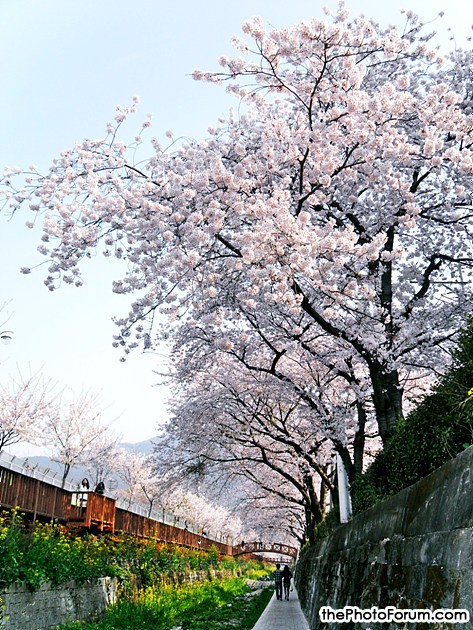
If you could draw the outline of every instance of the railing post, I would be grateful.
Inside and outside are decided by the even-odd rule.
[[[33,514],[33,522],[35,522],[36,518],[38,504],[39,498],[40,484],[39,480],[35,478],[36,485],[35,496]]]
[[[53,522],[54,518],[55,511],[56,507],[57,495],[57,486],[54,486],[54,497],[52,509],[51,518],[51,522]]]

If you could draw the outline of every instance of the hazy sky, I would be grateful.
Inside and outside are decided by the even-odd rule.
[[[300,0],[236,0],[232,2],[199,1],[121,0],[0,0],[0,169],[5,164],[26,167],[32,163],[46,169],[57,153],[85,137],[101,137],[107,120],[113,120],[116,104],[130,104],[134,93],[141,97],[137,126],[149,111],[153,113],[153,135],[161,139],[169,129],[177,136],[200,138],[232,102],[221,87],[198,83],[189,76],[193,69],[218,70],[218,56],[231,53],[230,36],[240,33],[241,22],[253,15],[261,15],[270,26],[283,27],[314,15],[323,17],[322,6],[336,7],[336,2]],[[156,435],[159,423],[167,418],[166,388],[154,386],[158,379],[152,370],[164,363],[165,356],[137,353],[124,364],[111,344],[114,327],[110,318],[127,312],[128,298],[111,294],[111,281],[115,276],[113,262],[94,259],[85,272],[86,284],[81,290],[66,286],[51,294],[44,286],[45,265],[26,277],[18,269],[45,261],[36,251],[38,236],[23,225],[30,218],[25,211],[7,222],[6,217],[0,217],[0,304],[6,303],[0,317],[0,329],[14,330],[14,339],[9,346],[0,346],[0,378],[42,370],[46,376],[64,386],[101,393],[107,419],[118,417],[114,428],[127,441],[139,441]],[[401,8],[413,9],[425,20],[434,19],[442,9],[446,15],[435,23],[445,48],[449,45],[449,26],[458,46],[464,47],[473,21],[472,0],[389,0],[349,0],[345,3],[352,15],[363,13],[385,24],[402,23]]]

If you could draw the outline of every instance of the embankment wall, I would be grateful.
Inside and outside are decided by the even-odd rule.
[[[72,582],[56,587],[47,582],[34,591],[23,585],[14,584],[0,594],[3,609],[0,613],[0,628],[7,630],[40,630],[53,627],[71,621],[82,620],[96,614],[100,614],[116,600],[117,585],[116,580],[108,577],[104,577],[82,584]]]
[[[7,589],[0,592],[0,630],[45,630],[72,621],[83,620],[93,617],[100,617],[109,606],[116,601],[119,588],[116,578],[103,577],[85,583],[71,582],[56,587],[47,582],[34,591],[22,584],[13,584]],[[181,585],[181,584],[230,578],[236,576],[239,572],[231,570],[212,569],[181,572],[169,572],[160,576],[161,584]]]
[[[339,610],[349,605],[365,610],[375,606],[382,609],[391,606],[396,608],[467,609],[472,617],[469,624],[408,625],[407,628],[429,628],[459,630],[473,627],[473,447],[471,447],[419,482],[380,504],[356,516],[349,523],[338,526],[331,535],[301,552],[296,573],[296,584],[303,609],[313,630],[347,630],[379,627],[385,630],[398,630],[404,626],[397,623],[374,625],[370,623],[322,623],[319,617],[319,609],[325,605]]]

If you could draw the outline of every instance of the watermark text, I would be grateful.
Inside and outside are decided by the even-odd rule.
[[[446,623],[457,624],[468,623],[470,619],[469,611],[464,609],[438,609],[434,610],[426,609],[401,609],[391,606],[384,608],[372,607],[369,609],[361,609],[356,606],[346,606],[342,609],[334,609],[329,606],[320,607],[319,614],[320,621],[324,623],[336,622],[341,623],[357,622],[374,623],[406,623],[410,622],[419,623]]]

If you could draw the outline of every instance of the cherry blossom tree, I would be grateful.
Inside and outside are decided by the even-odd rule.
[[[145,505],[150,517],[153,511],[162,511],[162,518],[172,515],[176,526],[201,531],[212,532],[226,538],[230,536],[235,538],[242,532],[242,525],[238,518],[223,506],[211,501],[202,495],[191,491],[186,487],[185,480],[174,474],[176,470],[157,470],[155,460],[142,454],[121,449],[117,456],[117,472],[125,487],[120,493],[128,502],[128,508],[134,503]]]
[[[320,518],[321,506],[317,495],[312,497],[310,490],[315,474],[310,475],[308,465],[303,476],[281,446],[276,453],[275,440],[272,449],[269,444],[258,453],[255,444],[246,447],[247,437],[235,437],[239,431],[234,424],[225,424],[223,417],[217,425],[202,400],[196,400],[194,405],[195,415],[192,422],[179,422],[185,418],[184,410],[175,418],[163,433],[157,447],[153,461],[158,477],[165,478],[161,500],[168,501],[169,491],[173,502],[175,496],[187,495],[204,497],[215,506],[219,506],[241,520],[241,537],[248,541],[261,540],[272,542],[302,543],[313,535],[316,519],[310,509]],[[173,503],[171,508],[166,502],[166,508],[177,514],[181,513]],[[264,462],[268,456],[274,462]]]
[[[145,506],[148,511],[148,516],[151,516],[153,510],[161,508],[163,512],[163,520],[168,507],[163,500],[164,490],[167,486],[167,477],[165,473],[162,475],[157,475],[152,461],[150,457],[138,452],[131,452],[127,449],[121,448],[117,454],[116,463],[116,471],[123,483],[124,487],[120,494],[126,499],[129,509],[134,502]]]
[[[429,43],[431,36],[416,16],[407,12],[405,29],[384,28],[363,17],[351,19],[343,6],[325,21],[317,18],[283,29],[267,30],[259,17],[243,24],[244,39],[234,39],[240,58],[221,57],[222,72],[194,72],[194,78],[225,86],[238,99],[239,109],[209,129],[209,138],[164,148],[154,139],[150,159],[139,162],[133,157],[142,154],[142,133],[129,144],[118,138],[123,122],[137,107],[121,107],[103,139],[86,140],[63,152],[44,176],[33,167],[23,180],[16,169],[6,169],[2,180],[5,203],[13,210],[28,204],[36,217],[44,215],[43,253],[51,259],[46,285],[53,290],[63,281],[81,286],[80,263],[97,249],[128,262],[128,275],[114,283],[114,292],[136,295],[129,313],[119,319],[115,344],[128,352],[174,335],[176,360],[230,357],[251,372],[266,374],[299,396],[321,417],[316,392],[320,373],[330,372],[338,384],[344,381],[346,412],[331,419],[334,444],[349,465],[347,452],[354,445],[339,439],[356,419],[359,439],[364,440],[363,424],[372,417],[385,444],[404,410],[404,383],[414,371],[442,369],[448,349],[469,309],[473,245],[471,234],[473,172],[472,51],[458,51],[444,58]],[[306,371],[306,386],[290,371],[295,364]]]
[[[192,390],[185,390],[182,405],[173,404],[174,416],[155,449],[155,459],[158,471],[166,471],[172,468],[172,477],[182,484],[184,479],[196,480],[198,490],[200,480],[206,489],[213,485],[224,488],[222,494],[232,493],[246,480],[245,486],[252,490],[249,496],[238,496],[237,502],[243,503],[262,495],[278,497],[286,512],[302,512],[304,516],[303,538],[310,537],[315,525],[322,520],[324,513],[323,497],[334,490],[333,482],[327,473],[327,465],[332,459],[332,447],[327,436],[323,434],[324,419],[320,417],[318,422],[314,421],[310,408],[298,399],[291,401],[291,389],[282,392],[273,386],[271,379],[244,375],[242,371],[228,370],[226,378],[222,380],[223,372],[203,374]]]
[[[326,336],[306,327],[307,338],[312,341],[311,347],[306,340],[301,350],[287,335],[287,317],[278,318],[279,312],[276,306],[271,313],[243,313],[229,347],[212,343],[217,330],[193,326],[194,322],[183,324],[175,338],[173,361],[176,368],[173,380],[181,385],[184,390],[183,398],[190,401],[190,409],[195,408],[194,401],[198,398],[203,407],[220,410],[219,397],[225,400],[229,397],[239,406],[239,412],[248,415],[249,423],[254,415],[253,402],[258,401],[267,407],[266,418],[271,419],[271,408],[290,409],[290,415],[299,417],[297,424],[290,423],[285,438],[291,444],[295,457],[310,451],[311,455],[305,463],[320,476],[320,465],[315,464],[318,449],[328,438],[342,458],[351,479],[362,471],[367,429],[372,429],[368,416],[369,398],[363,393],[362,380],[347,360],[344,371],[339,370],[339,360]],[[277,433],[275,421],[270,420],[265,424],[276,439],[284,439]],[[215,383],[215,389],[205,387],[206,383]],[[308,346],[311,351],[302,353]],[[230,335],[228,323],[226,334]],[[243,322],[248,324],[244,329]]]
[[[57,400],[53,411],[48,414],[42,427],[41,444],[48,448],[52,460],[57,462],[63,466],[62,483],[63,488],[72,467],[80,465],[85,465],[106,455],[116,440],[110,435],[110,424],[103,423],[103,411],[98,405],[97,397],[93,394],[85,392],[78,396],[69,391],[64,391],[61,397]]]
[[[85,472],[89,479],[94,489],[100,481],[104,482],[107,490],[113,489],[108,486],[108,480],[116,474],[117,470],[117,459],[121,453],[121,449],[118,445],[118,438],[107,430],[102,433],[88,446],[84,455],[84,462]]]
[[[126,500],[128,509],[134,501],[138,501],[140,497],[141,486],[142,480],[146,480],[152,473],[148,460],[143,454],[120,448],[117,454],[116,461],[116,471],[118,476],[124,484],[124,488],[120,491],[120,495]]]
[[[259,487],[244,486],[246,495],[244,515],[248,515],[245,520],[244,540],[251,542],[257,541],[287,544],[293,546],[302,546],[309,538],[305,535],[307,522],[304,510],[295,504],[291,504],[272,493],[265,492]]]
[[[16,378],[11,377],[9,382],[0,385],[0,452],[4,447],[24,441],[31,443],[38,443],[42,434],[42,428],[46,419],[49,415],[54,406],[56,394],[50,382],[46,381],[39,372],[25,377],[20,374]]]
[[[187,489],[181,487],[171,490],[164,488],[160,498],[166,502],[166,510],[172,513],[175,518],[175,524],[181,527],[190,528],[190,523],[202,535],[221,541],[231,539],[235,540],[242,535],[244,525],[241,518],[231,510],[210,500],[205,496],[191,492]]]

